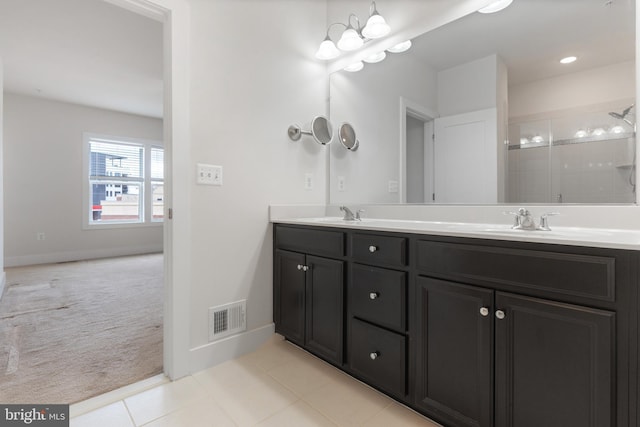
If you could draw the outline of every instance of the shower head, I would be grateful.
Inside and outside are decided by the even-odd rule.
[[[634,106],[635,105],[632,105],[628,107],[621,113],[611,112],[609,112],[609,115],[617,119],[624,120]]]
[[[634,105],[632,105],[628,107],[621,113],[611,112],[609,112],[609,115],[615,118],[623,121],[631,126],[635,125],[628,119],[626,117],[630,112]]]

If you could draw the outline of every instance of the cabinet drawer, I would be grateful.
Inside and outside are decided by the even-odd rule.
[[[406,327],[406,272],[383,269],[362,265],[354,264],[352,268],[352,277],[349,290],[349,305],[352,315],[399,331],[404,332]]]
[[[402,267],[406,265],[407,261],[406,253],[407,242],[405,237],[382,236],[373,234],[354,233],[351,238],[351,250],[353,259],[358,262],[388,265],[389,266]]]
[[[340,257],[345,255],[344,233],[333,231],[329,231],[306,228],[298,228],[276,225],[275,234],[275,244],[276,248],[307,253],[309,254]]]
[[[615,258],[603,256],[508,248],[426,241],[417,241],[417,269],[422,272],[469,283],[516,286],[522,288],[543,291],[547,293],[573,296],[611,302],[615,301]]]
[[[404,336],[386,330],[352,318],[351,325],[349,360],[349,365],[352,371],[374,385],[396,396],[406,396],[406,345]]]

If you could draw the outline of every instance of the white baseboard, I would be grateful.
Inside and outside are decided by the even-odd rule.
[[[112,257],[121,256],[137,255],[141,254],[162,252],[163,248],[162,243],[158,245],[154,245],[131,247],[120,247],[112,248],[77,251],[56,252],[52,253],[18,256],[5,258],[5,267],[12,267],[32,265],[54,263],[65,262]]]
[[[276,326],[272,323],[258,328],[195,348],[190,350],[190,372],[194,373],[211,367],[256,350],[274,336]]]

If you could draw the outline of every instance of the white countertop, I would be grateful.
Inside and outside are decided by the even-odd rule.
[[[451,222],[365,218],[360,221],[345,221],[338,217],[312,217],[308,218],[272,218],[271,222],[277,223],[367,230],[422,234],[444,236],[477,238],[566,245],[634,250],[640,250],[640,231],[616,229],[572,227],[552,227],[552,231],[545,231],[513,230],[509,224],[494,224]]]

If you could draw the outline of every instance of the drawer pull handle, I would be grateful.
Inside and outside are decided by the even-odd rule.
[[[505,312],[501,310],[497,310],[495,314],[496,318],[500,320],[504,319],[506,317]]]
[[[369,298],[372,300],[374,300],[378,298],[379,297],[379,293],[377,292],[372,292],[369,294]]]
[[[369,245],[369,252],[374,253],[379,249],[375,246],[371,245],[370,247]]]
[[[480,308],[480,314],[484,317],[485,317],[489,315],[489,309],[487,307],[484,307]]]
[[[371,360],[376,360],[378,358],[379,354],[378,352],[372,352],[371,354],[370,352],[369,358],[370,356]]]

